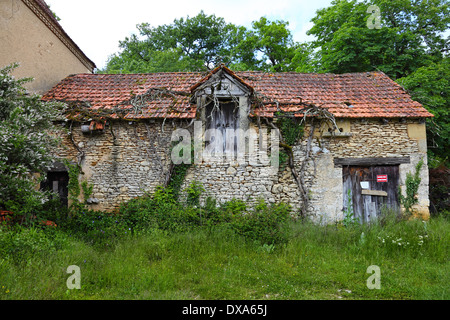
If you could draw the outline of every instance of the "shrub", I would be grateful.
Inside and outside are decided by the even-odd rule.
[[[60,232],[45,231],[41,229],[33,227],[28,227],[16,226],[10,230],[0,226],[0,256],[12,259],[16,264],[25,263],[30,256],[35,255],[45,255],[53,251],[60,249],[66,245],[67,241],[65,235]]]
[[[131,233],[131,230],[120,216],[114,213],[108,213],[92,210],[84,210],[70,217],[63,226],[65,230],[77,236],[86,241],[93,243],[102,244],[110,242],[120,237]]]
[[[420,175],[420,171],[424,163],[422,158],[417,164],[415,168],[415,173],[408,172],[406,176],[406,182],[405,180],[406,188],[406,197],[399,191],[399,197],[400,203],[404,206],[406,215],[412,214],[411,210],[414,205],[418,203],[417,194],[418,189],[421,181]]]
[[[147,195],[142,197],[133,199],[126,203],[122,204],[119,210],[119,214],[124,222],[127,226],[129,228],[136,231],[154,227],[156,223],[156,218],[149,212],[151,211],[152,199]]]
[[[192,181],[191,183],[185,190],[187,194],[187,205],[194,206],[200,206],[200,196],[205,190],[202,185],[202,184],[196,181]]]
[[[270,245],[287,243],[289,239],[289,230],[288,223],[291,210],[290,206],[282,203],[269,206],[262,200],[255,206],[254,211],[244,212],[234,216],[231,223],[234,229],[240,234],[261,244],[266,244]]]

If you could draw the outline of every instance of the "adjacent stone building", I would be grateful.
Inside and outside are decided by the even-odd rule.
[[[152,191],[159,185],[165,185],[170,178],[174,164],[181,155],[177,147],[181,145],[192,147],[194,155],[183,184],[182,189],[194,181],[201,182],[206,190],[202,200],[209,196],[221,201],[236,199],[252,202],[262,199],[269,203],[284,202],[291,204],[294,210],[305,212],[317,221],[330,222],[341,219],[350,207],[363,222],[377,217],[383,207],[399,208],[398,190],[405,192],[406,173],[414,171],[416,164],[423,158],[424,165],[420,173],[422,179],[418,194],[417,213],[428,216],[428,180],[425,118],[433,116],[416,102],[397,84],[381,72],[342,74],[325,74],[234,72],[222,65],[207,74],[195,73],[112,74],[80,74],[67,77],[43,96],[44,100],[65,101],[69,106],[67,121],[60,123],[63,146],[57,155],[79,164],[82,170],[80,181],[84,180],[93,185],[93,193],[88,201],[93,209],[112,211],[125,201]],[[285,150],[292,150],[291,165],[277,161],[278,151],[286,147],[279,143],[278,124],[282,118],[294,119],[293,126],[301,125],[304,130],[303,136]],[[63,170],[55,165],[54,175]],[[182,159],[191,159],[190,155]]]
[[[17,62],[21,66],[13,72],[17,78],[33,77],[34,81],[24,85],[30,92],[42,94],[50,89],[68,75],[80,73],[92,73],[96,66],[82,51],[63,29],[47,5],[44,0],[1,0],[0,5],[0,68]]]

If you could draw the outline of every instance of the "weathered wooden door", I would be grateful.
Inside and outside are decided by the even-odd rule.
[[[218,130],[214,134],[219,134],[220,137],[214,136],[210,137],[208,135],[205,139],[209,140],[209,144],[213,144],[212,149],[216,153],[220,154],[227,153],[235,153],[237,149],[237,134],[239,114],[234,103],[221,103],[219,108],[214,108],[212,104],[209,104],[206,109],[207,119],[207,129],[211,129]]]
[[[349,166],[343,167],[344,199],[344,212],[346,212],[351,202],[353,209],[354,216],[362,222],[368,222],[380,215],[383,206],[396,210],[399,208],[398,196],[399,168],[398,164],[389,166],[372,166],[368,167],[358,166]]]

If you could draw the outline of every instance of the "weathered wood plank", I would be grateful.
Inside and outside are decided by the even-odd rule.
[[[392,165],[396,165],[404,163],[410,163],[410,157],[408,156],[406,157],[392,157],[370,158],[334,158],[334,164],[336,167],[341,166],[371,166]]]
[[[387,197],[388,195],[389,194],[385,191],[377,190],[367,190],[363,189],[361,192],[362,195],[370,195],[379,196],[383,196]]]

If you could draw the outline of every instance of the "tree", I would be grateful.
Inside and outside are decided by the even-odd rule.
[[[321,71],[338,73],[380,70],[395,79],[409,75],[417,69],[430,63],[439,61],[449,49],[449,41],[443,37],[442,33],[448,30],[450,21],[450,8],[447,0],[432,0],[428,1],[410,0],[367,0],[358,2],[354,0],[334,0],[330,7],[319,10],[313,19],[314,25],[307,33],[316,36],[315,46],[321,50]],[[368,20],[374,18],[374,14],[368,11],[370,5],[376,5],[380,10],[380,28],[368,28]]]
[[[449,161],[450,139],[450,68],[450,57],[446,57],[441,61],[418,69],[408,76],[397,80],[397,82],[409,91],[413,99],[423,104],[435,117],[427,122],[427,133],[429,152],[433,157]]]
[[[252,24],[253,30],[248,30],[242,29],[236,42],[236,46],[232,49],[232,53],[237,61],[237,69],[270,71],[274,72],[291,71],[295,70],[293,59],[296,54],[296,50],[299,49],[299,45],[293,41],[292,34],[288,28],[289,23],[281,20],[273,21],[269,21],[266,17],[261,17],[259,21],[254,21]]]
[[[221,18],[214,15],[208,16],[202,11],[193,18],[188,17],[174,20],[173,24],[152,27],[147,23],[138,24],[139,37],[135,34],[120,42],[120,48],[124,50],[119,54],[114,55],[109,59],[106,69],[101,72],[113,73],[124,72],[122,73],[188,71],[204,71],[220,62],[229,53],[229,41],[231,34],[235,29],[234,25],[228,24]]]
[[[139,35],[133,35],[120,42],[121,52],[110,56],[106,68],[99,73],[135,73],[189,71],[203,71],[214,68],[220,63],[224,63],[234,70],[258,70],[275,72],[282,71],[294,71],[298,68],[309,71],[313,69],[312,60],[313,49],[309,44],[301,45],[293,41],[292,34],[288,27],[288,22],[280,21],[270,21],[263,17],[259,20],[253,22],[250,30],[244,27],[226,23],[224,19],[214,15],[208,16],[202,11],[197,16],[177,19],[171,24],[152,27],[147,23],[138,24]]]
[[[63,109],[63,104],[54,102],[43,102],[38,95],[29,95],[23,85],[33,79],[28,78],[17,80],[10,74],[19,64],[13,64],[0,70],[0,197],[0,208],[23,213],[29,213],[35,207],[45,201],[45,194],[35,189],[37,181],[32,174],[39,173],[44,173],[47,167],[51,166],[53,159],[51,152],[59,141],[47,132],[53,127],[53,122]]]

